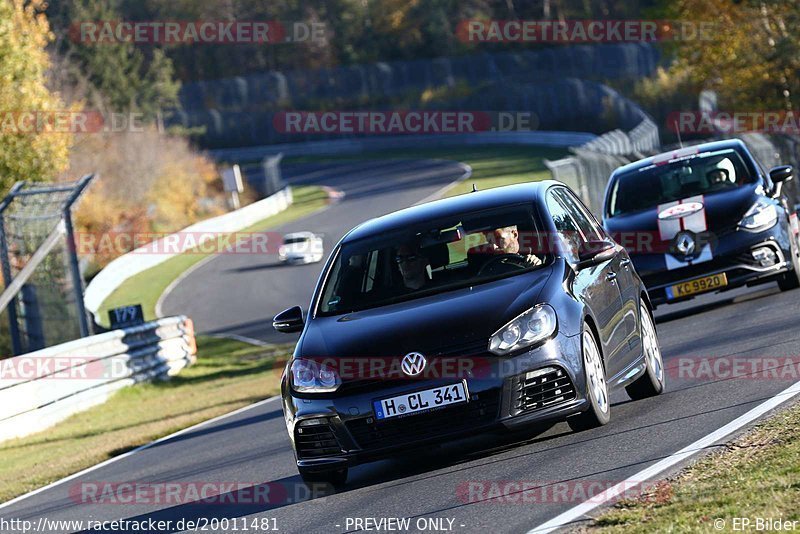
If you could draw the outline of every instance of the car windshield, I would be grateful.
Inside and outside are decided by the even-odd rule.
[[[288,238],[284,239],[284,244],[286,245],[302,243],[305,243],[311,240],[310,239],[309,237],[296,237],[294,238]]]
[[[530,205],[518,206],[463,214],[456,218],[432,221],[419,226],[343,244],[337,253],[321,292],[317,313],[321,315],[333,315],[366,309],[486,282],[532,270],[544,263],[544,256],[533,252],[543,250]]]
[[[618,175],[612,186],[606,208],[606,215],[611,217],[653,208],[660,204],[679,200],[698,195],[705,195],[742,186],[753,182],[755,177],[736,150],[727,149],[718,151],[702,153],[688,158],[662,164],[658,164]]]

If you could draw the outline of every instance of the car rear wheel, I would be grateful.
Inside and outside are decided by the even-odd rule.
[[[641,377],[626,387],[626,391],[631,399],[637,400],[658,395],[663,392],[665,381],[663,361],[657,337],[655,326],[651,315],[644,304],[640,304],[641,326],[641,334],[646,371]]]
[[[325,484],[333,486],[335,488],[342,486],[346,483],[348,472],[347,468],[323,471],[309,471],[302,468],[299,468],[300,475],[306,485],[314,485]]]
[[[595,337],[588,325],[584,324],[582,336],[582,355],[584,371],[586,382],[586,396],[589,402],[589,408],[580,414],[568,418],[567,422],[573,431],[580,431],[604,425],[610,420],[610,403],[604,365]]]
[[[793,270],[785,273],[783,277],[778,282],[779,287],[783,291],[791,290],[800,287],[800,246],[798,246],[798,236],[793,236],[793,232],[790,226],[789,231],[793,237],[790,239],[791,245],[792,262]]]

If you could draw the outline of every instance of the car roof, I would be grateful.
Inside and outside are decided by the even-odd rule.
[[[665,162],[680,159],[695,154],[733,148],[747,151],[746,146],[739,138],[730,139],[687,146],[679,149],[665,152],[658,154],[627,164],[616,169],[611,175],[614,176],[648,167],[656,164],[660,162]]]
[[[347,242],[380,234],[385,232],[407,227],[423,221],[452,216],[467,212],[471,212],[527,202],[539,202],[547,189],[554,185],[564,185],[559,182],[551,180],[529,182],[466,193],[461,195],[433,201],[402,209],[386,215],[371,219],[357,226],[346,235],[342,242]]]

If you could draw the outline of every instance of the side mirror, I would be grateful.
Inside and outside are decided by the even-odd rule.
[[[592,240],[583,245],[579,253],[577,269],[580,269],[599,264],[612,258],[616,252],[616,246],[611,240]]]
[[[784,165],[782,166],[777,166],[770,169],[769,173],[770,179],[777,184],[793,179],[793,167],[790,165]]]
[[[273,319],[273,328],[278,331],[284,333],[292,333],[301,331],[303,329],[304,323],[302,308],[299,306],[294,306],[277,314]]]

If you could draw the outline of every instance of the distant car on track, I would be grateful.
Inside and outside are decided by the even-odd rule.
[[[792,166],[778,166],[766,173],[741,140],[734,139],[696,145],[633,162],[614,171],[607,186],[603,218],[604,228],[628,248],[637,271],[641,276],[655,305],[689,299],[701,293],[777,281],[782,291],[800,287],[800,247],[798,223],[794,199],[788,199],[783,185],[793,177]]]
[[[313,263],[321,261],[324,255],[323,244],[323,238],[311,232],[306,231],[287,234],[283,237],[283,242],[279,249],[279,257],[280,261],[288,263]]]
[[[306,317],[298,305],[274,317],[273,326],[280,332],[303,332],[281,381],[284,416],[300,473],[306,481],[345,482],[349,466],[428,444],[499,427],[515,427],[545,420],[566,419],[575,430],[608,423],[610,416],[609,389],[624,386],[634,400],[659,394],[664,388],[664,370],[648,296],[624,249],[608,237],[598,222],[567,187],[556,181],[502,187],[422,204],[368,221],[351,230],[338,244],[325,265]]]

